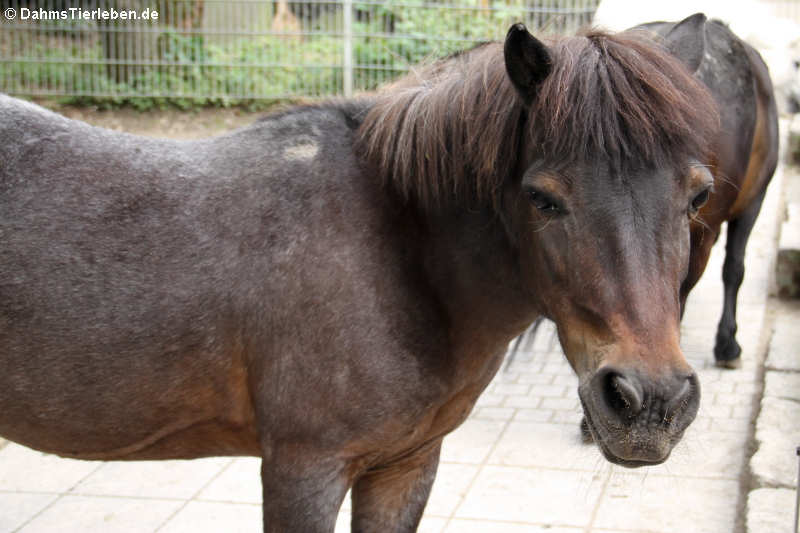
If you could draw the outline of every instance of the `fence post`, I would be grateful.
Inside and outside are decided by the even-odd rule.
[[[343,91],[345,97],[352,97],[353,91],[353,38],[352,17],[353,11],[352,0],[343,0],[343,31],[344,35],[343,52]]]

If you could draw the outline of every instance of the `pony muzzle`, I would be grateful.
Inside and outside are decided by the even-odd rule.
[[[700,392],[699,380],[694,372],[676,371],[668,376],[652,377],[636,369],[607,365],[602,367],[579,386],[579,393],[589,429],[594,439],[607,459],[613,463],[631,467],[659,464],[666,460],[690,423],[694,420],[699,406]]]

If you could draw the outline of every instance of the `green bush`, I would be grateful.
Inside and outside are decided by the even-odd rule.
[[[306,33],[302,40],[276,36],[258,36],[232,41],[177,31],[167,27],[148,43],[148,57],[135,57],[133,61],[118,61],[107,66],[101,39],[94,40],[78,39],[74,27],[65,26],[57,47],[52,45],[53,34],[42,38],[36,31],[10,31],[5,39],[0,34],[0,91],[25,95],[61,95],[62,102],[107,107],[130,106],[142,110],[172,106],[184,109],[203,106],[226,106],[266,107],[278,100],[341,94],[343,85],[343,40],[340,35],[326,34],[322,28],[338,26],[341,20],[341,7],[331,5],[313,20],[303,21]],[[370,90],[406,71],[410,66],[490,39],[514,21],[522,20],[534,27],[543,21],[519,0],[502,4],[493,1],[491,10],[482,8],[478,0],[466,0],[458,7],[437,4],[434,0],[405,0],[400,7],[393,3],[354,2],[353,31],[354,88],[359,91]],[[10,48],[13,58],[2,58]],[[94,29],[80,28],[84,35]]]

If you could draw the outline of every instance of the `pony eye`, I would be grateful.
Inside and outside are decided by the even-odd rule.
[[[708,200],[710,192],[709,189],[705,189],[695,196],[691,201],[689,210],[691,214],[695,214],[705,205]]]
[[[529,189],[527,193],[529,201],[534,207],[540,211],[554,214],[562,212],[560,205],[557,202],[547,195],[534,189]]]

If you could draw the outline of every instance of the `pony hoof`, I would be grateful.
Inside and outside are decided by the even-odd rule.
[[[594,441],[589,428],[588,423],[585,417],[582,417],[580,424],[580,431],[582,443],[587,444],[592,444]]]
[[[741,348],[735,340],[733,340],[725,344],[717,343],[714,350],[715,362],[716,366],[722,368],[735,369],[741,367]]]
[[[737,357],[737,358],[729,360],[723,359],[715,359],[715,365],[720,368],[731,369],[736,369],[740,368],[742,364],[741,357]]]

